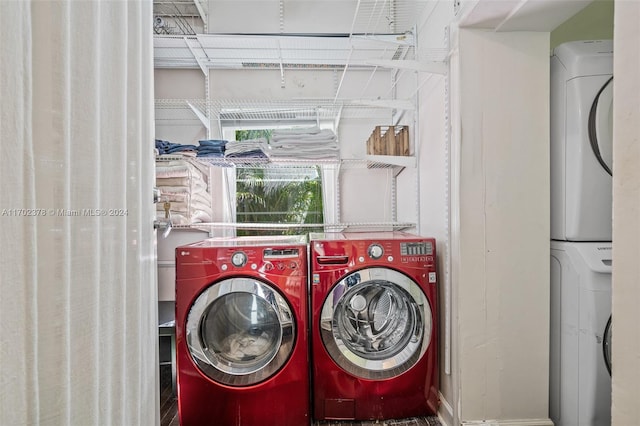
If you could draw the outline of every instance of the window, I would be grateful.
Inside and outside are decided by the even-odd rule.
[[[236,222],[241,223],[264,224],[289,224],[293,225],[302,224],[323,224],[323,199],[321,166],[315,165],[292,165],[270,164],[264,167],[258,163],[245,165],[237,168],[236,175]],[[238,230],[238,235],[257,235],[297,234],[301,232],[299,228],[294,227],[285,230],[279,229],[268,229],[262,230]],[[238,130],[235,136],[237,141],[260,138],[269,139],[272,130]],[[305,228],[304,232],[322,231],[322,226]],[[231,140],[229,144],[235,143]]]

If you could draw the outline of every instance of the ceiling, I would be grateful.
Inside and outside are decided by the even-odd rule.
[[[160,23],[171,24],[175,21],[189,22],[191,26],[175,25],[163,32],[155,32],[159,34],[175,34],[190,35],[209,32],[214,33],[220,32],[217,28],[207,29],[209,21],[215,21],[216,15],[212,15],[214,19],[210,19],[209,13],[224,13],[234,7],[248,19],[247,11],[257,6],[272,7],[278,11],[281,27],[286,19],[306,10],[311,18],[324,12],[330,15],[333,9],[336,13],[331,24],[342,20],[345,24],[339,31],[333,30],[327,31],[315,26],[309,31],[313,33],[341,33],[352,34],[397,33],[412,31],[417,19],[429,4],[433,4],[435,0],[264,0],[257,1],[243,0],[231,1],[227,0],[153,0],[154,19]],[[241,33],[247,31],[246,19],[237,19],[238,31],[221,31],[228,33]],[[194,18],[200,20],[201,32],[193,22]],[[272,15],[264,15],[264,20],[273,19]],[[291,32],[282,27],[280,33]],[[319,17],[315,21],[320,24],[323,18]]]
[[[451,1],[462,26],[494,29],[498,31],[551,31],[595,0],[341,0],[341,9],[336,11],[336,20],[342,17],[350,26],[341,29],[340,33],[356,34],[391,33],[402,33],[412,31],[417,19],[428,5],[438,1]],[[251,0],[160,0],[153,0],[154,19],[158,19],[156,34],[171,34],[192,35],[207,32],[210,11],[215,13],[226,8],[250,9]],[[323,8],[333,8],[337,3],[331,0],[261,0],[255,4],[273,4],[279,9],[281,25],[285,17],[296,7],[309,10],[312,14]]]
[[[376,66],[383,61],[414,59],[412,48],[415,44],[414,36],[417,20],[430,5],[447,0],[154,0],[155,66],[159,68],[239,68],[257,68],[351,67]],[[551,31],[594,0],[457,0],[459,26],[485,28],[497,31]],[[436,61],[445,60],[446,52],[429,52],[430,58],[420,58]],[[308,32],[289,32],[288,28],[298,29],[303,28]],[[252,7],[259,16],[245,14]]]
[[[459,25],[465,27],[491,29],[497,31],[539,31],[548,32],[552,31],[595,0],[462,0]]]
[[[155,68],[201,68],[205,74],[208,69],[237,69],[241,68],[270,69],[319,68],[327,69],[393,67],[403,61],[405,66],[412,65],[407,62],[415,59],[415,27],[417,19],[434,0],[238,0],[154,0],[155,19],[164,25],[155,25],[154,56]],[[444,48],[423,53],[422,58],[433,62],[445,62],[447,53]],[[265,17],[246,17],[245,7],[258,7]],[[306,28],[306,33],[298,32],[272,31],[279,28]],[[207,21],[218,22],[215,26],[218,32],[207,32],[205,26]],[[201,31],[197,29],[194,19],[200,21]],[[208,18],[207,11],[217,14]]]

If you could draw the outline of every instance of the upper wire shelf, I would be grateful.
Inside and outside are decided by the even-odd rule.
[[[221,121],[251,121],[274,122],[281,121],[294,122],[298,121],[305,122],[332,121],[338,118],[363,118],[387,121],[391,119],[394,112],[400,110],[415,110],[415,104],[409,100],[391,99],[338,99],[316,98],[314,99],[210,99],[155,99],[156,118],[160,120],[165,119],[183,119],[191,120],[195,119],[194,111]]]

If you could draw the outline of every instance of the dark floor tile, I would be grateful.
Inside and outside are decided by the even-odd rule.
[[[314,423],[314,426],[442,426],[437,416],[429,416],[427,417],[416,417],[404,419],[381,420],[375,421],[319,421]]]
[[[171,384],[171,370],[170,366],[160,366],[160,413],[161,421],[160,426],[179,426],[177,397],[173,392]],[[313,426],[441,426],[439,419],[435,416],[430,416],[426,417],[416,417],[404,419],[371,421],[318,421],[313,423]]]

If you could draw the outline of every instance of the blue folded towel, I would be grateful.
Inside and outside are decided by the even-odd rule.
[[[160,155],[165,154],[169,154],[177,152],[190,151],[196,151],[198,147],[194,145],[184,145],[156,139],[155,144],[157,150]]]
[[[213,139],[209,140],[199,140],[199,144],[201,147],[204,146],[210,147],[212,146],[219,147],[223,147],[227,144],[227,140],[220,140]]]

